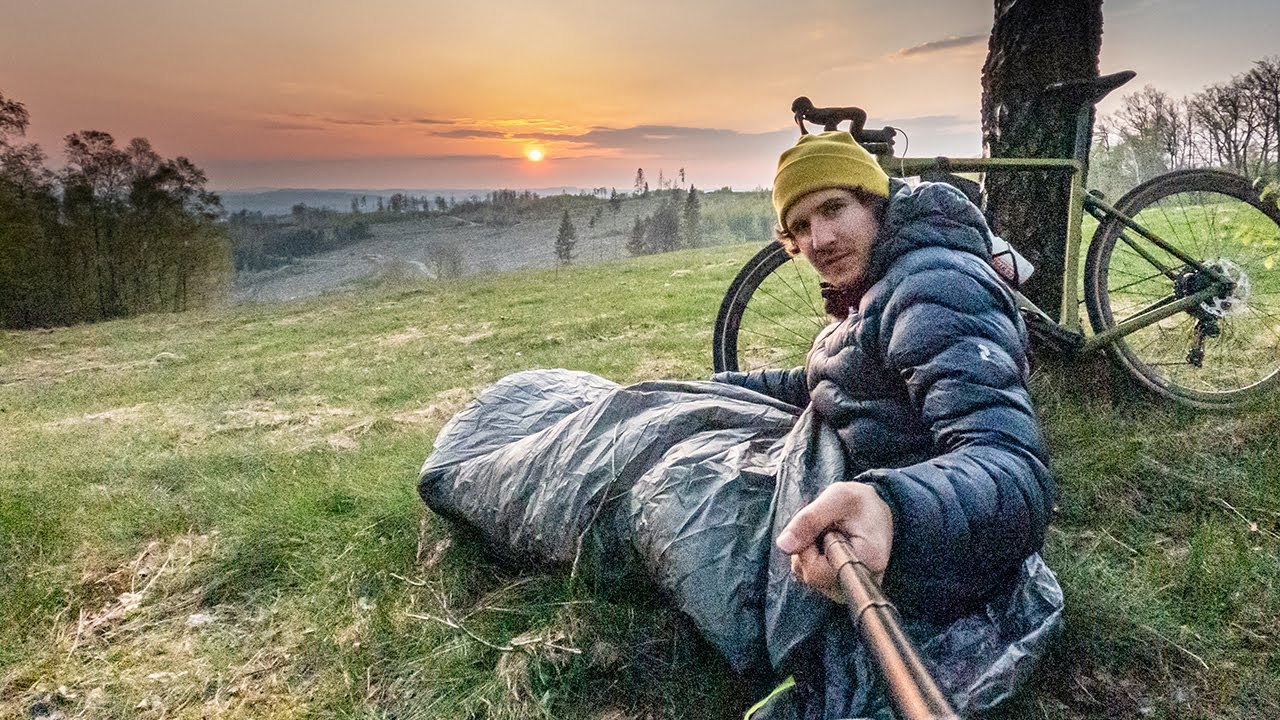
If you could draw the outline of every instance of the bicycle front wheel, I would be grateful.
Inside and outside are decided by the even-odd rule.
[[[770,368],[788,368],[802,365],[816,335],[828,322],[818,287],[818,275],[806,261],[789,256],[780,244],[772,242],[754,255],[739,272],[728,289],[718,313],[713,332],[713,365],[716,372]]]
[[[1189,170],[1164,174],[1135,188],[1120,199],[1115,208],[1134,221],[1132,226],[1117,218],[1109,218],[1097,229],[1086,259],[1085,301],[1095,333],[1104,331],[1148,309],[1194,294],[1212,283],[1211,277],[1140,236],[1133,226],[1140,226],[1195,260],[1232,279],[1232,287],[1211,300],[1119,338],[1108,349],[1114,360],[1142,385],[1164,397],[1196,407],[1227,409],[1252,403],[1280,384],[1280,212],[1274,199],[1264,201],[1245,177],[1219,171]]]

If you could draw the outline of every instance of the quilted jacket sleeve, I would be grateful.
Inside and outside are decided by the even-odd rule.
[[[803,407],[809,404],[809,391],[807,386],[804,367],[797,367],[789,370],[777,369],[763,369],[746,372],[725,372],[717,373],[712,376],[713,381],[741,386],[797,407]]]
[[[885,589],[907,613],[938,619],[953,616],[983,601],[996,586],[1013,574],[1025,556],[1040,549],[1051,516],[1053,490],[1047,464],[1047,453],[1025,382],[1025,335],[1011,302],[995,280],[962,265],[943,264],[910,272],[889,294],[878,325],[863,342],[876,343],[887,368],[903,377],[912,404],[932,437],[932,459],[902,468],[870,470],[855,479],[873,484],[894,512],[894,541]]]

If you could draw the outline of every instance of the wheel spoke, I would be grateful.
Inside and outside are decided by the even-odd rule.
[[[1163,273],[1158,272],[1153,275],[1139,279],[1133,282],[1115,289],[1110,292],[1114,293],[1118,293],[1121,291],[1134,286],[1154,279],[1160,277],[1164,277]],[[1126,273],[1131,276],[1135,276],[1134,274]]]
[[[1189,257],[1204,262],[1223,261],[1224,272],[1232,272],[1226,261],[1238,266],[1250,282],[1248,297],[1236,314],[1227,314],[1206,329],[1194,315],[1196,309],[1151,322],[1114,342],[1123,363],[1141,382],[1165,396],[1195,404],[1219,407],[1240,404],[1280,382],[1280,310],[1272,298],[1280,295],[1280,267],[1268,270],[1267,263],[1280,264],[1280,228],[1274,218],[1258,210],[1246,179],[1215,171],[1183,171],[1163,176],[1141,186],[1116,204],[1134,221]],[[1196,277],[1187,278],[1191,286],[1181,291],[1155,273],[1144,256],[1119,238],[1126,228],[1121,221],[1108,221],[1096,233],[1087,270],[1093,279],[1085,299],[1099,332],[1165,305],[1196,290]],[[1193,365],[1189,354],[1199,346],[1204,355]],[[1159,259],[1163,262],[1167,252],[1145,244]],[[1170,267],[1181,274],[1186,264],[1176,259]],[[1200,336],[1215,326],[1218,334]],[[1146,243],[1145,238],[1133,237],[1133,242]]]
[[[813,338],[808,338],[803,334],[784,324],[772,316],[764,314],[748,306],[746,310],[750,311],[753,315],[766,321],[770,324],[802,340],[810,340]]]
[[[779,304],[784,306],[789,312],[789,316],[797,318],[804,317],[808,317],[819,330],[823,325],[812,316],[807,314],[803,311],[796,308],[794,306],[780,298],[775,294],[766,289],[762,285],[755,290],[767,296]],[[760,313],[756,313],[762,317],[765,316]]]
[[[1167,295],[1146,306],[1131,314],[1124,319],[1117,322],[1117,325],[1169,304],[1179,299],[1174,295]]]
[[[822,329],[823,323],[819,322],[816,316],[816,310],[813,306],[811,297],[807,297],[807,289],[806,296],[802,297],[801,293],[797,292],[794,287],[784,276],[784,272],[778,271],[775,274],[779,282],[786,286],[792,296],[798,300],[805,299],[811,310],[815,310],[815,314],[807,316],[818,329]],[[799,279],[799,270],[793,259],[787,264],[792,266],[794,272]],[[788,303],[788,308],[797,315],[804,315],[802,311],[794,309]],[[805,283],[801,280],[799,283],[801,287],[805,287]],[[764,290],[763,286],[759,289]]]

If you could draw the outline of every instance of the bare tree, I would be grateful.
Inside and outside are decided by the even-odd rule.
[[[1258,105],[1258,111],[1262,119],[1264,131],[1260,149],[1263,165],[1263,174],[1274,178],[1280,171],[1280,56],[1272,56],[1255,62],[1254,67],[1246,76],[1250,91]]]
[[[1201,144],[1201,157],[1209,163],[1222,165],[1246,175],[1258,174],[1261,164],[1257,156],[1256,143],[1261,139],[1263,120],[1260,105],[1251,97],[1245,79],[1238,77],[1231,81],[1210,86],[1190,99],[1191,115],[1197,130],[1197,137]]]
[[[1213,85],[1189,98],[1175,101],[1166,94],[1149,86],[1124,98],[1121,109],[1098,123],[1091,166],[1095,182],[1107,188],[1127,188],[1167,170],[1198,166],[1224,167],[1246,175],[1274,177],[1280,169],[1280,58],[1274,57],[1256,61],[1253,69],[1226,82]]]
[[[1114,122],[1135,171],[1135,184],[1170,170],[1186,166],[1190,147],[1189,127],[1178,103],[1167,94],[1148,85],[1140,91],[1124,97],[1120,109],[1114,114]]]

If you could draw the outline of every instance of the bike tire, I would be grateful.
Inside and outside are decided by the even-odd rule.
[[[1264,397],[1280,383],[1280,210],[1273,199],[1267,201],[1243,176],[1212,170],[1185,170],[1158,176],[1128,192],[1115,205],[1116,209],[1199,262],[1238,271],[1243,277],[1229,297],[1217,301],[1212,310],[1220,335],[1204,338],[1199,366],[1191,361],[1200,322],[1190,309],[1116,339],[1107,349],[1113,360],[1142,386],[1162,397],[1198,408],[1228,409],[1246,406]],[[1099,226],[1088,250],[1085,266],[1085,302],[1094,333],[1103,332],[1155,303],[1179,296],[1175,283],[1125,242],[1126,223],[1110,217]],[[1175,275],[1192,270],[1172,255],[1143,240],[1140,245]]]
[[[778,242],[771,242],[753,256],[736,275],[721,304],[713,330],[713,366],[716,372],[760,369],[764,367],[786,368],[802,365],[816,335],[829,321],[824,311],[816,272],[802,259],[792,258]]]

